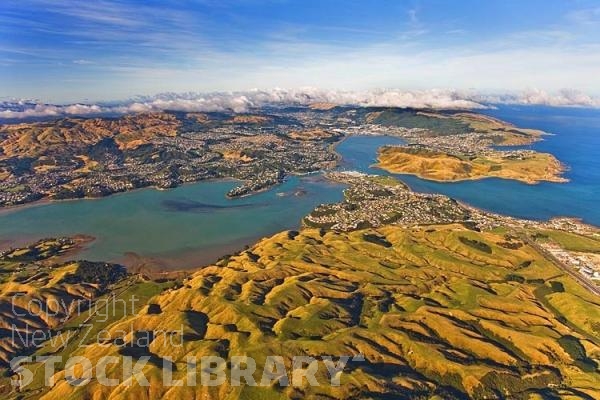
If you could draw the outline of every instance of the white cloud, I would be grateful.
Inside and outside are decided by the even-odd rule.
[[[41,98],[49,102],[72,102],[84,99],[105,100],[130,96],[134,93],[154,93],[167,90],[182,91],[244,90],[254,87],[293,87],[308,86],[358,90],[379,87],[391,87],[429,89],[437,87],[493,89],[508,92],[532,86],[552,91],[568,86],[600,95],[598,67],[600,63],[600,8],[594,7],[571,11],[549,25],[533,19],[506,32],[502,29],[504,15],[499,15],[499,29],[481,35],[468,24],[468,19],[443,18],[435,24],[430,8],[415,1],[397,8],[403,12],[393,25],[335,26],[335,17],[327,27],[307,20],[296,24],[272,22],[268,28],[249,33],[244,29],[218,25],[202,13],[190,14],[184,2],[170,2],[167,6],[153,3],[142,5],[119,1],[102,0],[87,3],[74,0],[21,0],[13,2],[15,16],[0,17],[1,25],[18,32],[22,25],[31,23],[27,10],[36,10],[52,15],[25,27],[50,35],[48,41],[57,40],[56,45],[39,47],[36,42],[18,41],[1,46],[0,50],[16,60],[9,63],[16,79],[6,79],[2,90],[8,94]],[[211,2],[211,7],[220,6],[222,2]],[[19,71],[18,64],[31,66]],[[92,62],[93,68],[79,67]],[[358,40],[348,40],[351,32]],[[76,65],[64,66],[65,61]]]
[[[591,96],[580,91],[572,89],[565,89],[561,90],[556,93],[549,93],[543,90],[535,89],[530,89],[518,94],[476,94],[472,96],[472,100],[484,103],[499,104],[541,105],[560,107],[579,107],[600,108],[600,98]]]
[[[498,94],[469,91],[434,89],[430,90],[397,90],[347,91],[325,90],[313,88],[291,89],[253,90],[242,92],[184,93],[164,93],[153,96],[141,96],[117,105],[97,104],[80,104],[58,105],[22,100],[7,101],[0,103],[0,118],[9,119],[19,119],[32,117],[81,116],[114,113],[124,114],[128,113],[151,112],[167,110],[194,112],[205,112],[228,111],[239,113],[251,111],[267,105],[307,105],[317,102],[326,102],[341,105],[399,107],[446,109],[474,109],[485,108],[492,104],[546,105],[551,106],[600,107],[600,98],[593,97],[576,90],[567,89],[554,93],[533,89],[520,93]]]

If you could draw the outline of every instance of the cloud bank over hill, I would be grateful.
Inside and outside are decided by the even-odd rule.
[[[248,112],[266,106],[305,106],[314,103],[330,103],[339,105],[401,107],[444,109],[480,109],[499,104],[562,106],[600,108],[600,98],[593,97],[578,91],[565,89],[557,93],[550,93],[540,90],[531,90],[520,93],[504,94],[489,94],[472,91],[444,90],[405,90],[341,91],[307,88],[303,89],[288,89],[254,90],[242,92],[186,93],[163,93],[153,96],[142,96],[118,103],[80,104],[57,105],[28,100],[12,100],[0,102],[0,119],[17,119],[43,117],[84,116],[107,114],[120,114],[169,110],[192,112],[207,112],[230,111],[238,113]]]

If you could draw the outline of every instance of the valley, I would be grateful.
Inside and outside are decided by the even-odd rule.
[[[600,232],[595,228],[567,221],[544,223],[512,219],[454,205],[460,213],[448,213],[448,200],[432,202],[424,215],[446,215],[444,220],[406,220],[382,221],[367,228],[362,222],[365,214],[381,215],[401,205],[410,216],[421,206],[402,183],[391,178],[346,173],[329,177],[348,184],[345,203],[359,211],[347,215],[354,222],[341,226],[305,227],[298,231],[285,231],[263,239],[248,248],[181,277],[162,277],[137,274],[89,275],[99,266],[82,262],[53,265],[53,258],[71,249],[71,239],[50,240],[2,253],[2,299],[8,304],[15,291],[50,304],[49,292],[67,304],[61,319],[23,320],[18,323],[60,333],[64,341],[41,341],[27,350],[35,355],[83,356],[96,363],[104,357],[130,354],[151,360],[141,370],[150,384],[144,387],[137,381],[107,387],[94,380],[82,386],[72,386],[65,378],[64,363],[57,363],[52,385],[45,387],[42,364],[33,362],[20,365],[34,372],[31,384],[11,389],[8,376],[1,382],[7,398],[33,399],[78,398],[94,395],[113,398],[156,396],[163,398],[270,398],[293,397],[330,398],[382,397],[389,393],[401,393],[408,398],[510,398],[523,399],[555,397],[590,399],[599,397],[600,325],[600,298],[579,284],[537,248],[550,240],[554,246],[600,254]],[[263,384],[205,386],[166,386],[159,376],[168,368],[174,379],[185,378],[190,371],[186,356],[252,356],[262,368],[268,355],[284,355],[283,363],[293,370],[291,356],[301,355],[318,359],[342,355],[354,357],[343,369],[339,386],[298,384],[281,386],[280,375]],[[136,310],[129,313],[123,304],[112,314],[91,307],[102,299],[136,300]],[[93,313],[72,313],[76,292],[91,302],[83,310],[95,309]],[[106,369],[107,377],[119,380],[124,366],[117,362]],[[406,198],[394,194],[398,202],[386,202],[388,191],[407,191]],[[326,368],[321,367],[314,375],[319,382],[327,382]],[[4,346],[5,354],[16,354],[27,348]],[[95,320],[91,336],[85,323]],[[382,198],[379,208],[368,205]],[[226,377],[234,372],[224,365]],[[580,234],[566,233],[561,226]],[[262,382],[257,372],[255,382]]]
[[[49,127],[39,122],[3,127],[4,198],[59,199],[55,187],[69,198],[102,196],[135,188],[98,183],[116,179],[164,188],[209,178],[198,171],[212,171],[210,178],[235,178],[239,181],[209,181],[207,186],[186,186],[167,192],[133,192],[112,198],[110,204],[85,201],[59,204],[68,212],[81,208],[84,216],[104,208],[117,221],[127,222],[135,213],[153,213],[167,229],[144,233],[167,243],[165,232],[182,229],[195,213],[216,228],[221,210],[232,216],[228,226],[236,231],[257,233],[264,219],[259,209],[277,210],[277,222],[298,215],[297,228],[272,231],[211,262],[183,270],[161,271],[146,264],[150,258],[130,254],[145,265],[126,268],[114,259],[80,260],[101,236],[69,236],[44,239],[0,252],[1,365],[0,392],[7,399],[156,398],[273,398],[348,398],[498,399],[593,398],[600,397],[600,303],[595,272],[600,246],[600,230],[573,219],[531,220],[484,211],[439,193],[418,193],[391,174],[373,175],[380,168],[405,174],[412,171],[394,169],[406,154],[423,158],[418,163],[437,180],[439,171],[458,173],[451,180],[491,177],[501,169],[514,181],[561,180],[562,165],[550,155],[530,150],[499,150],[498,145],[521,146],[541,140],[542,132],[517,128],[496,119],[471,113],[319,106],[312,108],[239,115],[183,113],[143,114],[112,120],[62,120]],[[165,373],[173,379],[209,379],[212,375],[188,360],[212,356],[232,361],[241,356],[255,359],[257,370],[235,385],[239,364],[219,364],[225,380],[221,385],[167,385]],[[338,147],[364,135],[394,138],[404,144],[380,149],[378,166],[368,163],[376,154],[353,160],[350,153],[336,154]],[[314,377],[319,385],[296,379],[295,356],[317,361]],[[272,357],[280,357],[287,373],[260,376]],[[337,375],[340,385],[331,385],[328,360],[349,358]],[[74,386],[71,378],[93,375],[99,365],[115,385],[94,378]],[[46,160],[43,147],[53,142],[52,155],[62,155],[44,167],[34,160]],[[84,356],[94,367],[71,368],[66,359]],[[127,379],[126,358],[142,364],[137,374]],[[86,141],[76,135],[91,125],[98,131]],[[47,376],[46,356],[57,357],[53,372]],[[153,199],[152,193],[174,193],[181,191],[187,195]],[[203,236],[186,235],[191,242],[211,239],[212,230]],[[18,129],[26,145],[14,145],[13,129]],[[29,211],[43,221],[43,206]],[[289,211],[290,204],[300,204],[304,214]],[[446,161],[460,159],[459,171]],[[348,157],[360,171],[349,169]],[[137,200],[126,207],[128,195]],[[516,161],[515,154],[532,158]],[[130,135],[138,128],[144,135]],[[544,169],[549,162],[556,170]]]
[[[386,150],[381,166],[395,172],[408,172],[439,180],[497,176],[529,182],[545,179],[561,183],[562,165],[550,155],[516,151],[486,155],[492,145],[520,145],[540,140],[543,132],[518,128],[496,119],[473,113],[437,112],[428,110],[377,109],[342,107],[334,107],[323,110],[308,107],[297,109],[278,109],[244,115],[221,113],[187,113],[177,112],[143,113],[120,117],[66,118],[53,121],[0,125],[0,206],[9,206],[50,199],[94,198],[150,186],[165,189],[200,180],[232,178],[242,182],[226,195],[232,198],[253,194],[282,183],[288,175],[299,175],[334,169],[340,160],[332,145],[350,135],[375,134],[400,137],[412,145],[422,145],[433,151],[449,150],[455,155],[480,158],[474,162],[464,162],[458,167],[451,165],[454,155],[446,155],[439,162],[412,167],[406,151]],[[446,169],[457,172],[446,177]],[[521,164],[511,161],[525,158]]]

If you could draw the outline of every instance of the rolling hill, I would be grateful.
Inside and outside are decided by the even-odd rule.
[[[201,269],[175,287],[155,296],[142,311],[112,322],[107,328],[111,338],[68,353],[87,357],[94,362],[105,356],[129,354],[150,356],[151,361],[142,369],[150,387],[127,381],[108,388],[94,380],[82,387],[71,386],[65,379],[65,371],[57,371],[53,388],[28,388],[19,394],[23,398],[61,399],[104,398],[119,399],[272,398],[376,398],[435,399],[489,398],[542,399],[550,398],[591,399],[600,397],[600,378],[597,361],[600,357],[600,299],[585,291],[529,245],[511,237],[512,245],[506,246],[506,234],[498,232],[476,232],[457,224],[407,227],[391,226],[345,232],[306,229],[279,233],[238,254]],[[164,386],[162,360],[171,356],[173,363],[166,364],[176,380],[187,376],[186,356],[253,356],[260,368],[268,355],[282,355],[288,367],[292,356],[322,357],[361,354],[365,361],[349,362],[343,372],[339,386],[283,386],[271,383],[263,387],[225,384],[218,386]],[[109,378],[122,376],[122,364],[112,364],[107,369]],[[183,342],[174,344],[163,338],[181,329]],[[136,345],[136,338],[153,332],[145,346]],[[321,367],[316,375],[319,382],[328,382],[325,368]]]

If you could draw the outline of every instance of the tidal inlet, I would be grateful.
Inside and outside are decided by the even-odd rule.
[[[0,398],[11,400],[299,399],[506,400],[600,399],[600,85],[597,75],[600,28],[597,4],[591,1],[467,2],[300,2],[142,2],[129,0],[93,2],[23,0],[0,5],[1,28],[0,97]]]

